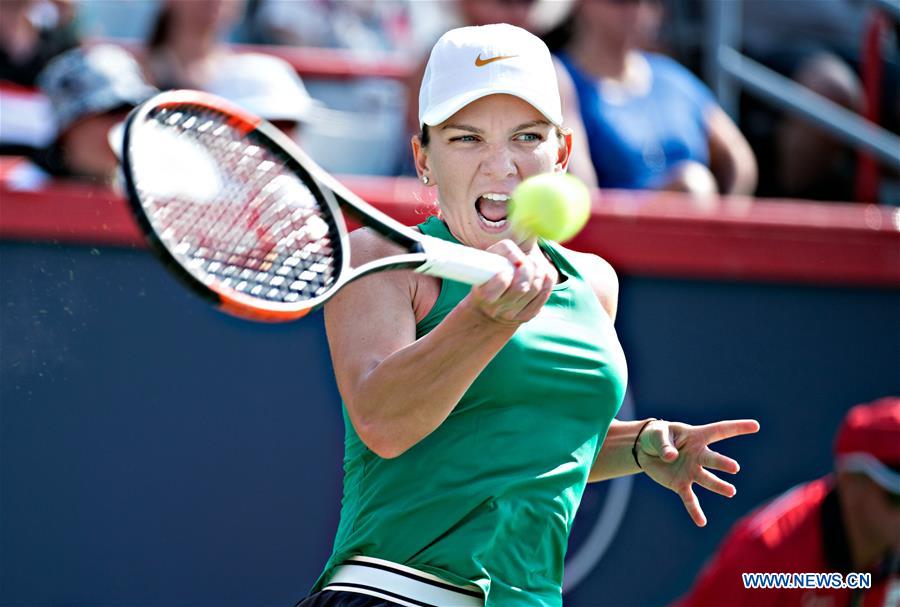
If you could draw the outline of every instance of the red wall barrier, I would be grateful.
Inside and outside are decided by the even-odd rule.
[[[233,49],[239,52],[259,52],[277,56],[287,61],[304,78],[342,78],[379,77],[403,80],[408,77],[422,57],[403,55],[395,53],[368,51],[364,54],[343,49],[262,45],[232,45]]]
[[[395,52],[375,51],[367,50],[364,54],[347,49],[308,47],[298,47],[283,45],[243,44],[230,44],[230,48],[237,52],[265,53],[278,57],[290,63],[303,78],[345,79],[378,77],[402,80],[408,77],[424,56],[412,56]],[[139,58],[143,52],[142,41],[133,39],[98,37],[89,39],[87,44],[108,43],[122,46]]]
[[[691,199],[671,193],[595,192],[591,219],[583,232],[570,243],[571,248],[598,253],[610,261],[620,273],[659,276],[900,287],[900,209],[871,205],[740,199],[723,199],[715,210],[698,210]],[[35,190],[17,190],[10,186],[8,160],[0,165],[0,235],[1,239],[118,246],[145,246],[124,200],[111,190],[70,181],[51,181]],[[409,225],[417,223],[434,210],[433,189],[425,189],[411,178],[342,177],[342,181],[365,200]]]

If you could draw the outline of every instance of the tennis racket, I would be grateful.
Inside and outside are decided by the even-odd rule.
[[[125,188],[135,216],[151,244],[169,268],[190,287],[228,313],[252,320],[283,321],[298,319],[319,307],[350,281],[375,271],[405,269],[476,285],[511,266],[501,256],[424,235],[396,221],[363,201],[322,169],[291,140],[267,122],[213,95],[186,90],[161,93],[134,109],[127,119],[122,134],[122,163]],[[405,252],[351,268],[348,232],[344,212],[403,248]]]

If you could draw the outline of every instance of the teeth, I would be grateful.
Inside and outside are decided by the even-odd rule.
[[[477,207],[479,217],[486,226],[496,229],[503,229],[507,223],[507,218],[505,218],[495,221],[489,219],[482,215],[480,207]],[[500,193],[490,192],[483,194],[480,198],[494,202],[508,203],[510,195]]]
[[[509,196],[505,194],[490,193],[482,194],[482,197],[489,200],[496,201],[505,202],[509,200]]]
[[[503,219],[498,221],[493,221],[489,220],[483,216],[480,216],[480,219],[486,224],[492,227],[500,227],[506,224],[507,219]]]

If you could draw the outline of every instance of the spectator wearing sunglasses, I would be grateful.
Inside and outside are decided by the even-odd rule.
[[[872,403],[854,406],[845,417],[835,438],[835,471],[831,475],[797,486],[738,521],[700,574],[691,590],[677,603],[677,607],[769,605],[775,607],[787,605],[877,607],[897,605],[900,600],[900,397],[886,397]],[[745,589],[741,573],[841,573],[848,583],[847,573],[871,573],[871,588],[819,588]]]

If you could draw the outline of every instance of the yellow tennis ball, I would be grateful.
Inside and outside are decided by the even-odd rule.
[[[590,191],[578,178],[568,174],[552,173],[543,173],[528,178],[519,184],[512,192],[508,216],[514,230],[522,236],[538,236],[558,242],[563,242],[575,236],[585,225],[590,215]]]

